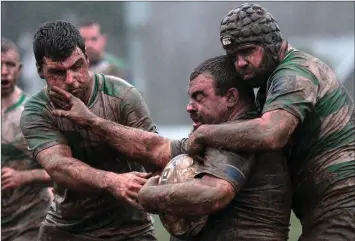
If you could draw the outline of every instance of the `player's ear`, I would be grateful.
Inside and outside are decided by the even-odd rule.
[[[226,95],[227,99],[227,106],[229,107],[233,107],[238,103],[239,99],[239,95],[238,91],[234,88],[232,88],[228,90]]]
[[[41,79],[44,79],[43,71],[43,67],[36,62],[36,65],[37,71]]]

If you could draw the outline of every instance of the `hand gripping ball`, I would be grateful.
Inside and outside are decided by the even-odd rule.
[[[158,185],[175,184],[185,182],[193,179],[196,174],[197,167],[197,163],[193,161],[193,159],[187,155],[183,154],[175,157],[168,163],[162,172]],[[161,221],[163,225],[171,235],[182,238],[190,237],[191,236],[195,236],[202,230],[205,225],[207,221],[208,215],[195,217],[191,216],[184,218],[179,218],[160,213],[159,216]]]

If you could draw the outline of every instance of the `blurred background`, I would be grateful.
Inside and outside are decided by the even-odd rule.
[[[35,30],[44,22],[61,19],[77,24],[84,20],[91,20],[99,23],[107,38],[106,51],[116,58],[116,62],[126,73],[125,78],[139,89],[144,96],[160,133],[170,138],[184,138],[190,131],[190,120],[184,108],[188,102],[187,89],[190,72],[203,60],[224,53],[219,40],[219,26],[222,19],[227,12],[243,2],[41,2],[7,2],[1,2],[1,35],[14,41],[19,45],[23,63],[23,72],[19,84],[28,94],[33,94],[45,86],[45,82],[38,77],[32,50],[32,38]],[[340,81],[344,83],[354,100],[354,2],[256,2],[269,10],[278,21],[283,34],[293,46],[317,56],[334,68]],[[300,233],[299,221],[292,217],[290,240],[296,240]],[[168,235],[161,226],[159,219],[155,217],[158,237],[160,241],[168,240]]]

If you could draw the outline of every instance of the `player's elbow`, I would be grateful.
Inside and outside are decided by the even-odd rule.
[[[275,110],[268,112],[264,113],[260,119],[259,124],[259,130],[262,134],[264,138],[264,143],[267,148],[266,149],[274,151],[284,148],[288,142],[292,134],[298,125],[300,120],[295,116],[287,111],[281,110]]]
[[[229,184],[227,189],[223,189],[219,190],[219,194],[218,196],[216,192],[216,197],[217,197],[211,209],[212,212],[215,213],[222,210],[228,206],[231,201],[235,198],[236,193],[234,187],[230,184]]]
[[[47,155],[44,153],[39,153],[37,157],[37,159],[43,168],[50,178],[52,180],[59,184],[63,178],[61,177],[65,176],[64,173],[64,169],[69,167],[68,166],[70,165],[64,164],[63,160],[63,156],[61,159],[59,155]]]
[[[278,127],[269,122],[262,120],[261,123],[260,128],[262,131],[262,138],[264,143],[265,151],[276,151],[282,149],[286,144],[288,140],[288,136],[285,130],[286,129],[280,128]]]
[[[276,151],[281,149],[285,146],[287,142],[283,136],[278,133],[274,131],[272,131],[269,135],[264,138],[266,147],[265,149],[266,149],[269,151]]]
[[[209,187],[209,190],[204,192],[205,193],[200,196],[204,196],[203,197],[200,203],[201,204],[206,204],[204,205],[200,205],[199,211],[200,210],[199,216],[200,215],[209,215],[217,212],[224,209],[226,207],[227,207],[230,202],[235,198],[236,194],[235,188],[228,182],[224,180],[220,179],[216,179],[219,181],[215,187]]]
[[[61,165],[57,162],[51,162],[53,163],[49,163],[44,166],[43,167],[51,179],[57,183],[60,183],[61,181],[62,174],[63,172],[63,168],[60,168],[64,165]]]

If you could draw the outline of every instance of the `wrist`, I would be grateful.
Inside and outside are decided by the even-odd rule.
[[[196,131],[195,138],[195,142],[201,144],[203,144],[205,140],[206,129],[206,125],[201,125]]]
[[[83,128],[84,127],[91,128],[97,126],[99,126],[101,122],[100,118],[98,116],[94,115],[93,116],[85,119],[84,120],[82,123]]]
[[[31,176],[31,171],[18,171],[19,173],[19,177],[20,185],[28,184],[31,183],[32,175]]]
[[[115,192],[116,189],[117,191],[118,186],[117,179],[119,179],[119,174],[118,174],[111,172],[107,172],[102,183],[103,183],[103,187],[102,188],[103,190],[108,192],[111,193]]]

